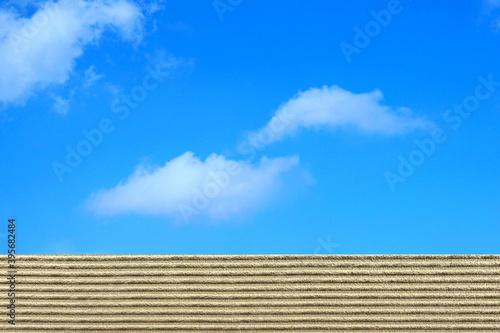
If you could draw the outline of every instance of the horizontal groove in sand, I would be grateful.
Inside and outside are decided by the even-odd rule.
[[[441,288],[440,285],[462,285],[497,284],[497,290],[500,289],[500,275],[476,276],[418,276],[344,276],[340,277],[336,276],[320,275],[296,276],[182,276],[137,277],[120,276],[94,278],[82,277],[56,278],[58,277],[24,277],[22,273],[18,273],[18,284],[81,284],[85,285],[110,284],[131,284],[135,283],[148,284],[170,284],[174,283],[183,284],[228,284],[283,283],[328,283],[342,285],[342,284],[353,285],[373,284],[375,288],[379,284],[390,286],[388,284],[401,284],[402,287],[406,284],[413,284],[415,288],[422,285],[428,285],[430,289]]]
[[[18,260],[15,265],[19,268],[40,270],[45,269],[79,270],[86,269],[96,270],[105,269],[121,270],[134,269],[140,269],[144,270],[157,269],[242,269],[248,268],[253,269],[280,268],[284,269],[305,268],[349,269],[353,269],[357,270],[365,268],[370,270],[377,269],[394,269],[409,270],[413,269],[420,270],[424,273],[428,268],[447,269],[460,268],[483,269],[491,268],[496,269],[500,268],[500,260],[474,261],[470,260],[466,261],[449,260],[439,261],[407,261],[401,260],[379,261],[357,261],[353,260],[349,261],[344,260],[334,261],[325,259],[324,261],[320,260],[292,260],[288,261],[280,260],[275,260],[267,263],[263,260],[235,261],[216,261],[212,262],[188,261],[177,261],[173,260],[165,261],[152,261],[148,260],[140,261],[83,261],[79,262],[71,260],[69,261],[46,261],[48,262]],[[6,259],[0,265],[5,265]]]
[[[406,283],[401,282],[397,283],[328,283],[324,282],[318,283],[289,283],[289,285],[285,285],[278,283],[237,283],[233,281],[232,283],[209,283],[205,284],[191,283],[177,284],[179,283],[162,283],[158,282],[149,284],[147,289],[144,288],[144,284],[122,282],[117,281],[113,283],[86,283],[82,284],[78,283],[73,284],[67,283],[61,284],[53,283],[45,285],[33,283],[31,284],[19,284],[19,290],[43,292],[43,287],[47,291],[53,292],[62,291],[99,291],[103,293],[128,291],[131,292],[164,292],[168,293],[177,292],[181,292],[187,294],[195,292],[205,292],[209,294],[214,292],[239,291],[249,292],[249,296],[252,292],[267,291],[309,291],[314,292],[319,291],[326,292],[337,292],[341,291],[350,292],[354,292],[358,291],[380,293],[391,291],[395,292],[456,291],[487,291],[498,295],[500,292],[500,286],[496,283],[488,284],[490,283],[437,283],[433,284],[417,283]],[[8,284],[4,284],[0,290],[6,292],[8,288]],[[55,291],[51,289],[59,289]]]
[[[341,268],[336,269],[321,267],[316,267],[302,268],[304,267],[286,268],[277,267],[269,268],[211,268],[210,270],[197,268],[123,268],[119,269],[113,268],[86,268],[72,269],[64,268],[50,269],[41,267],[37,269],[31,268],[29,269],[23,268],[22,277],[109,277],[116,276],[122,273],[127,276],[151,276],[155,277],[168,276],[277,276],[286,275],[291,276],[296,275],[305,276],[316,275],[339,276],[353,276],[357,277],[370,276],[469,276],[496,276],[500,267],[474,268],[467,267],[453,268],[434,267],[423,270],[420,268],[353,268],[349,269]]]
[[[40,307],[29,307],[24,305],[19,309],[18,313],[24,316],[45,314],[43,315],[79,315],[83,314],[88,315],[140,315],[144,314],[155,315],[186,315],[190,314],[207,315],[253,315],[278,314],[282,315],[293,314],[357,314],[361,315],[372,314],[379,314],[383,315],[392,314],[493,314],[500,315],[500,305],[494,306],[462,306],[459,308],[452,308],[443,306],[421,307],[416,306],[405,308],[399,307],[394,305],[383,307],[378,306],[336,307],[300,306],[296,307],[290,306],[286,308],[272,307],[266,307],[262,306],[257,308],[239,307],[221,307],[199,308],[195,307],[189,308],[172,306],[145,308],[119,308],[111,307],[107,308],[91,307],[75,307],[63,309]]]
[[[247,323],[245,322],[239,323],[146,323],[97,323],[90,325],[86,323],[19,323],[18,329],[46,330],[71,329],[84,329],[88,331],[113,329],[132,330],[139,332],[143,330],[178,330],[187,329],[210,330],[235,330],[240,329],[247,330],[251,329],[260,330],[286,330],[293,329],[299,332],[306,329],[311,330],[348,329],[365,330],[372,329],[398,329],[402,330],[409,329],[417,329],[426,330],[437,329],[460,330],[467,330],[474,332],[484,329],[500,329],[500,323],[493,322],[489,323],[459,323],[439,322],[429,323],[407,322],[400,323],[396,322],[384,323],[376,323],[372,322],[366,323]]]
[[[225,315],[222,317],[218,317],[203,315],[185,315],[169,316],[147,315],[104,315],[96,316],[74,315],[69,314],[62,316],[53,316],[35,315],[25,316],[21,319],[23,323],[122,323],[142,323],[142,322],[171,324],[176,323],[231,323],[312,323],[325,322],[330,323],[369,322],[373,322],[377,323],[391,321],[409,323],[434,323],[449,322],[500,323],[500,317],[494,315],[476,314],[456,315],[452,316],[440,315],[440,316],[424,314],[400,314],[384,315],[378,314],[364,315],[350,315],[338,314],[334,316],[327,316],[319,314],[296,315]]]
[[[340,297],[328,299],[253,299],[220,300],[200,299],[185,299],[181,302],[175,299],[114,299],[106,300],[105,304],[107,308],[119,307],[142,308],[140,307],[151,308],[165,307],[174,308],[187,308],[194,307],[198,309],[217,307],[232,307],[259,308],[272,307],[276,308],[307,307],[315,306],[320,307],[327,307],[331,308],[336,307],[349,308],[353,307],[362,308],[369,306],[382,307],[398,306],[410,309],[417,306],[428,307],[446,306],[450,309],[459,308],[466,306],[472,306],[476,308],[480,308],[494,306],[500,306],[499,297],[483,298],[484,297],[470,298],[465,298],[460,296],[446,299],[437,297],[433,298],[416,298],[412,297],[404,298],[373,298],[359,297],[350,299]],[[87,307],[96,308],[96,300],[88,299],[73,300],[65,299],[55,300],[41,299],[23,299],[20,305],[24,307],[52,307],[59,308],[82,307]]]

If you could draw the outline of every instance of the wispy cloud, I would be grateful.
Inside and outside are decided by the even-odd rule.
[[[299,163],[298,157],[289,157],[270,159],[263,157],[257,165],[253,165],[245,161],[230,160],[221,155],[213,154],[202,161],[189,151],[182,155],[169,161],[163,167],[157,166],[139,165],[133,174],[113,188],[99,191],[91,195],[87,202],[87,207],[100,215],[114,215],[126,213],[137,213],[149,215],[156,215],[186,220],[194,215],[201,215],[218,220],[241,216],[249,211],[257,209],[273,196],[283,175]]]
[[[153,14],[159,11],[161,11],[165,9],[165,0],[150,0],[146,6],[146,10],[149,14]]]
[[[427,121],[421,117],[414,116],[409,108],[394,108],[382,104],[383,98],[382,92],[378,90],[367,93],[356,94],[336,86],[327,87],[318,88],[312,88],[304,92],[301,92],[278,108],[274,115],[268,124],[256,132],[250,133],[249,141],[257,141],[262,144],[267,144],[281,140],[287,136],[292,135],[304,128],[328,128],[353,127],[365,133],[380,133],[390,135],[402,134],[417,129],[424,129],[433,127],[433,123]]]
[[[84,76],[84,87],[87,88],[94,84],[96,82],[105,77],[105,75],[101,74],[97,74],[96,70],[95,72],[95,67],[92,65],[85,71]]]
[[[105,31],[110,30],[117,32],[124,40],[135,43],[139,42],[142,38],[143,14],[141,10],[134,2],[127,0],[99,0],[85,1],[62,0],[57,2],[48,1],[38,7],[35,13],[29,17],[24,17],[14,10],[6,8],[0,9],[0,61],[2,68],[0,75],[0,102],[8,103],[13,102],[23,102],[35,91],[51,85],[60,85],[67,81],[75,66],[75,60],[83,54],[86,46],[96,43]]]
[[[69,101],[70,100],[65,99],[60,96],[56,96],[54,99],[54,102],[53,107],[56,112],[62,115],[63,115],[67,114],[70,108]]]

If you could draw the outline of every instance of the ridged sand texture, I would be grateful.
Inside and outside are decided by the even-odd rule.
[[[7,280],[3,277],[1,332],[208,332],[354,332],[358,333],[383,332],[500,332],[500,255],[418,255],[412,256],[394,255],[146,255],[21,255],[17,257],[16,302],[16,326],[7,324]],[[7,276],[6,256],[2,256],[2,267]]]

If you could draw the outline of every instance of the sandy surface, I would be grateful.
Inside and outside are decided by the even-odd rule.
[[[124,255],[70,256],[18,255],[17,259],[16,296],[16,326],[9,325],[7,315],[1,315],[0,332],[144,332],[148,331],[191,332],[280,332],[500,332],[500,256],[403,256],[393,255],[371,256],[318,255],[308,256],[286,255],[238,256]],[[2,277],[1,306],[6,314],[8,282]],[[7,277],[7,261],[4,254],[0,264]]]

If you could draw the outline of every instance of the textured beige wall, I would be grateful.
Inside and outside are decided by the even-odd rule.
[[[16,329],[7,324],[7,280],[3,278],[0,307],[5,314],[0,323],[0,332],[135,332],[158,331],[181,332],[280,332],[500,332],[500,256],[348,256],[340,255],[186,256],[182,255],[148,256],[127,255],[65,256],[19,255],[17,259],[16,308]],[[1,256],[2,268],[6,277],[6,256]]]

